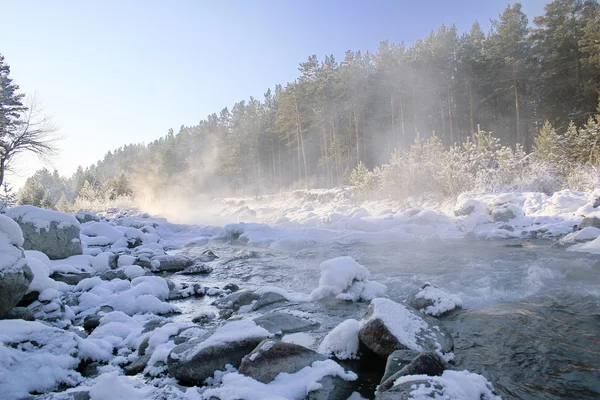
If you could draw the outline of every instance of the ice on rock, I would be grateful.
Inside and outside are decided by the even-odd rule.
[[[319,347],[318,351],[321,353],[326,355],[333,354],[339,359],[343,360],[356,358],[359,350],[359,340],[358,336],[361,325],[359,321],[353,319],[349,319],[342,322],[326,335]]]
[[[319,300],[329,296],[334,296],[342,300],[348,300],[352,301],[365,300],[369,301],[376,297],[383,296],[387,290],[386,286],[376,282],[369,281],[370,273],[365,267],[359,264],[351,257],[347,256],[339,257],[323,262],[320,266],[321,274],[318,287],[312,291],[311,296],[313,301]]]

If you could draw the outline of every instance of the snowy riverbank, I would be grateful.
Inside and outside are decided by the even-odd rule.
[[[509,239],[510,246],[520,246],[525,239],[549,239],[572,250],[598,253],[600,193],[559,192],[550,197],[539,193],[510,193],[460,197],[457,202],[414,209],[379,201],[356,206],[345,189],[303,191],[255,199],[218,199],[219,218],[237,221],[223,226],[178,224],[134,210],[116,210],[98,215],[81,213],[74,217],[37,209],[17,208],[6,214],[20,223],[0,215],[0,280],[28,266],[32,275],[19,306],[0,322],[0,389],[11,399],[34,395],[46,399],[138,399],[155,398],[182,399],[248,399],[359,398],[370,395],[351,382],[359,382],[373,352],[383,365],[388,361],[385,375],[377,378],[389,390],[378,392],[377,399],[419,398],[435,392],[443,398],[495,399],[490,382],[480,375],[452,369],[454,354],[451,335],[436,317],[463,306],[463,297],[430,285],[400,298],[372,276],[368,267],[347,256],[320,260],[319,278],[312,288],[294,291],[265,282],[257,289],[254,282],[247,287],[232,266],[242,259],[244,270],[251,270],[254,261],[264,256],[253,251],[222,253],[214,250],[238,243],[267,251],[304,251],[314,246],[383,245],[451,239]],[[51,239],[30,240],[46,230],[70,230],[79,229],[79,237],[67,241],[81,246],[65,259],[21,248],[48,244]],[[307,343],[301,332],[314,330],[320,325],[327,328],[315,343]],[[344,309],[342,323],[326,323],[327,313],[339,314]],[[406,372],[390,364],[392,352]],[[256,368],[251,365],[262,357],[270,362]],[[343,304],[365,304],[348,311]],[[388,335],[387,343],[380,340],[382,331]],[[209,277],[218,276],[222,284],[216,284]],[[34,229],[21,229],[29,222]]]

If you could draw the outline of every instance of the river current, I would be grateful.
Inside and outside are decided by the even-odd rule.
[[[286,250],[247,246],[239,241],[211,241],[207,244],[184,248],[181,252],[193,256],[209,248],[220,257],[213,265],[214,270],[210,275],[193,277],[174,276],[175,281],[197,281],[206,286],[234,283],[244,289],[253,289],[263,286],[279,286],[291,292],[308,293],[318,285],[320,263],[327,259],[344,255],[352,256],[371,272],[371,278],[388,286],[388,297],[399,301],[404,300],[409,292],[428,282],[462,298],[465,308],[440,318],[452,334],[455,342],[453,368],[480,373],[492,382],[498,394],[505,399],[587,399],[600,398],[600,256],[568,251],[548,241],[483,241],[462,239],[402,242],[392,245],[347,244],[315,246]],[[315,349],[329,330],[347,318],[361,319],[367,304],[329,300],[313,303],[292,303],[290,307],[318,321],[321,325],[314,331],[289,335],[283,338]],[[381,365],[374,364],[372,370],[361,371],[357,389],[364,397],[371,398],[381,372]],[[189,318],[189,314],[214,309],[207,298],[182,300],[177,303],[184,313],[180,318]]]

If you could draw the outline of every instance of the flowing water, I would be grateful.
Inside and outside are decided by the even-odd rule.
[[[403,300],[411,290],[429,282],[464,299],[464,309],[441,319],[455,339],[454,369],[465,369],[482,374],[493,383],[498,393],[505,399],[600,399],[600,257],[583,253],[570,252],[554,246],[548,241],[528,241],[517,244],[504,241],[437,240],[399,243],[395,245],[376,246],[364,244],[315,246],[291,251],[249,247],[237,241],[212,242],[202,246],[186,248],[183,252],[193,256],[207,249],[212,250],[221,257],[214,265],[214,272],[206,277],[176,277],[182,281],[198,281],[205,285],[235,283],[243,289],[251,289],[267,285],[282,287],[290,291],[308,293],[318,285],[320,263],[327,259],[344,255],[352,256],[371,271],[371,279],[388,285],[388,294],[392,299]],[[348,303],[332,300],[323,302],[294,304],[290,307],[309,315],[322,325],[314,332],[291,335],[283,340],[291,340],[315,349],[325,334],[346,318],[360,319],[366,307],[364,303]],[[371,395],[381,373],[381,365],[373,365],[372,370],[358,371],[362,378],[359,389],[364,396]],[[211,308],[208,299],[180,301],[184,314]]]

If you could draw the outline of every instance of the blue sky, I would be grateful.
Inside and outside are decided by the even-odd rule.
[[[251,96],[261,98],[266,89],[296,79],[298,64],[314,53],[321,58],[332,53],[340,60],[346,50],[375,51],[382,40],[410,44],[444,23],[448,25],[455,23],[461,32],[467,30],[476,19],[488,31],[490,18],[496,17],[509,3],[505,0],[430,0],[416,1],[394,0],[322,0],[205,1],[107,0],[66,1],[0,0],[0,52],[11,67],[11,75],[25,93],[36,93],[43,104],[45,114],[50,115],[59,128],[61,153],[49,167],[58,169],[61,174],[72,174],[78,165],[87,166],[94,163],[110,150],[129,143],[149,142],[182,125],[194,125],[209,114]],[[34,159],[24,157],[18,165],[17,175],[9,177],[16,186],[42,165]],[[530,19],[542,13],[545,0],[526,0],[521,3]]]

